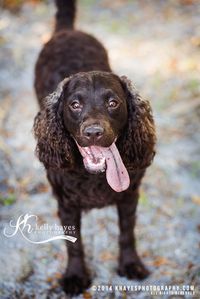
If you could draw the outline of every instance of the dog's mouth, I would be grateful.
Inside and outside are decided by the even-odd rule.
[[[114,141],[109,147],[103,147],[94,145],[87,147],[82,147],[77,144],[79,150],[83,158],[83,162],[85,167],[88,172],[93,173],[98,173],[106,171],[106,178],[108,183],[113,190],[117,192],[121,192],[125,190],[129,187],[130,181],[129,175],[127,170],[125,167],[118,150]]]

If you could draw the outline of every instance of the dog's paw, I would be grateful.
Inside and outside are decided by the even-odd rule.
[[[60,283],[62,287],[66,294],[75,295],[77,295],[84,292],[84,290],[88,288],[90,286],[91,282],[90,278],[86,275],[82,276],[80,276],[73,274],[75,275],[65,275],[60,281]]]
[[[136,262],[131,262],[127,264],[123,265],[120,265],[119,270],[118,268],[118,273],[120,276],[124,276],[128,278],[129,279],[137,279],[141,280],[147,278],[150,274],[149,270],[141,263],[143,262],[138,261]]]

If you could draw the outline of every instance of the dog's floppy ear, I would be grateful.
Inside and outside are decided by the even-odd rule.
[[[64,127],[62,118],[63,96],[64,89],[68,83],[69,79],[70,78],[66,78],[59,84],[55,92],[46,97],[43,102],[43,107],[40,112],[36,115],[33,128],[35,137],[37,141],[36,154],[41,162],[43,163],[46,168],[64,168],[68,167],[73,163],[72,148],[72,140],[68,133]]]
[[[143,100],[137,92],[132,86],[131,81],[124,76],[120,78],[123,89],[126,95],[128,114],[128,121],[125,129],[121,138],[119,142],[119,148],[121,152],[124,161],[130,169],[141,169],[146,167],[150,165],[152,161],[155,154],[155,149],[154,149],[156,141],[155,129],[154,122],[150,105],[148,101]]]

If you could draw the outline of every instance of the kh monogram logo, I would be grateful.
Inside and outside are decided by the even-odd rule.
[[[14,236],[19,232],[28,242],[35,244],[41,244],[49,242],[60,239],[67,240],[74,243],[75,241],[76,243],[77,238],[70,236],[61,234],[41,241],[34,241],[29,238],[30,234],[34,232],[34,226],[33,222],[35,219],[35,226],[37,226],[37,221],[38,217],[35,215],[24,214],[20,215],[15,224],[13,220],[11,220],[9,224],[10,228],[14,229],[15,230],[11,233],[6,232],[6,228],[4,228],[4,235],[9,238],[13,237]]]

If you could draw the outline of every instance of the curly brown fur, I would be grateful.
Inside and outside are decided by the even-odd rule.
[[[118,146],[123,156],[124,161],[127,161],[127,166],[131,169],[139,169],[148,167],[151,163],[154,157],[155,153],[155,145],[156,139],[154,122],[153,118],[152,111],[150,104],[147,100],[142,99],[136,90],[132,85],[130,79],[129,81],[124,75],[121,79],[127,94],[128,114],[128,120],[126,128],[124,129],[124,133],[118,142]]]
[[[113,204],[117,205],[120,231],[119,244],[120,248],[118,273],[130,279],[143,279],[148,275],[148,271],[141,262],[136,250],[134,234],[135,216],[139,195],[139,187],[146,168],[151,164],[155,153],[155,144],[156,140],[154,123],[151,108],[149,102],[142,99],[126,77],[120,77],[112,73],[109,64],[107,54],[103,46],[92,36],[72,29],[75,15],[73,0],[69,1],[67,6],[65,0],[56,0],[58,7],[56,29],[52,38],[44,47],[40,54],[36,65],[35,78],[35,87],[40,109],[35,119],[34,126],[34,133],[37,141],[36,154],[47,170],[47,176],[54,194],[58,201],[59,214],[62,225],[75,225],[77,241],[75,243],[67,242],[68,258],[68,266],[62,281],[62,285],[66,293],[78,294],[90,285],[90,278],[84,260],[84,253],[81,238],[81,211],[93,208],[99,208]],[[77,144],[83,148],[96,146],[100,148],[111,147],[115,142],[120,155],[129,174],[130,184],[128,188],[122,192],[117,193],[111,188],[106,179],[105,173],[92,174],[87,171]]]
[[[64,130],[62,119],[60,114],[62,105],[62,101],[63,85],[69,80],[67,79],[62,82],[58,87],[56,91],[47,97],[45,101],[45,108],[40,111],[35,118],[34,126],[34,130],[35,138],[38,140],[36,149],[36,153],[39,159],[44,165],[48,169],[50,164],[52,168],[68,168],[73,165],[73,157],[72,153],[73,149],[73,141],[70,137],[68,132]]]

